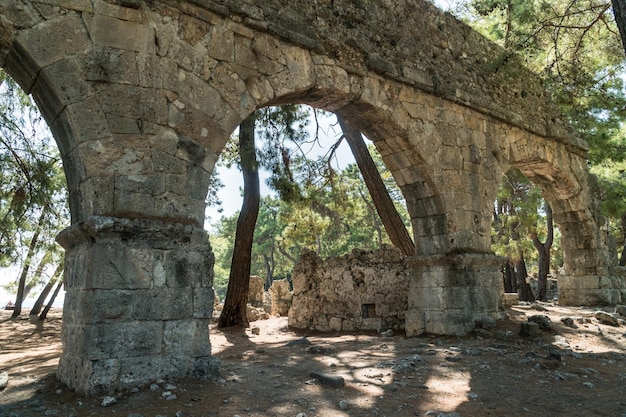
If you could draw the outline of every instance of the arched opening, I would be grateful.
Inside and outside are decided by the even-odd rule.
[[[556,280],[559,271],[563,266],[563,253],[561,248],[560,229],[554,224],[552,210],[549,204],[543,197],[541,188],[533,183],[516,168],[512,167],[502,176],[494,204],[494,211],[492,227],[492,248],[497,255],[507,258],[503,271],[504,293],[515,293],[520,301],[552,301],[558,299]],[[505,294],[505,301],[514,297]]]
[[[63,251],[55,242],[55,235],[69,225],[69,214],[66,181],[60,154],[53,137],[36,104],[7,73],[0,69],[0,169],[2,178],[0,190],[0,249],[0,264],[3,268],[0,295],[0,301],[13,310],[13,318],[25,313],[43,320],[52,306],[61,307],[63,302],[62,280],[63,264]]]
[[[575,152],[558,143],[548,143],[528,133],[518,131],[513,133],[513,139],[507,141],[510,147],[508,151],[510,165],[516,167],[520,173],[541,190],[542,197],[552,210],[554,223],[560,233],[560,249],[562,253],[562,263],[558,270],[558,302],[563,305],[603,305],[615,303],[620,299],[621,273],[612,266],[616,265],[615,256],[609,253],[608,239],[606,222],[601,210],[601,198],[598,186],[587,170],[586,153],[582,150]]]
[[[320,262],[329,257],[339,258],[357,249],[387,251],[391,242],[378,215],[376,205],[372,200],[360,174],[350,148],[334,115],[327,113],[314,113],[314,108],[299,106],[297,124],[309,124],[298,131],[298,126],[290,126],[296,130],[290,137],[272,138],[272,134],[282,136],[286,128],[277,124],[284,122],[278,115],[280,107],[264,108],[257,119],[257,154],[262,159],[261,163],[269,173],[260,176],[271,185],[264,190],[273,195],[263,199],[256,229],[257,240],[254,244],[252,258],[252,275],[262,275],[266,291],[275,277],[290,279],[294,265],[299,262],[301,253],[305,249]],[[223,246],[233,241],[234,229],[239,213],[235,213],[228,218],[222,218],[212,239],[214,250],[216,249],[216,285],[218,289],[230,266],[230,251]],[[392,200],[404,214],[403,228],[411,228],[401,192],[376,150],[370,144],[370,152],[383,180],[391,187]],[[343,300],[330,303],[336,309],[342,304],[346,310],[360,310],[372,322],[376,303],[379,313],[390,309],[383,300],[377,300],[374,290],[366,301]],[[406,280],[392,274],[389,279],[380,277],[378,284],[381,288],[387,285],[388,289],[379,293],[391,293],[394,287],[404,300],[391,308],[403,312],[406,308]],[[262,308],[263,295],[250,294],[252,303]],[[369,279],[355,278],[362,293],[368,292],[362,288]],[[393,255],[399,264],[403,255],[399,252]],[[334,287],[337,283],[328,281],[327,286]],[[357,308],[350,308],[353,301],[358,304]],[[233,156],[227,147],[226,155]],[[327,323],[318,329],[329,328]],[[296,109],[291,105],[282,109]],[[352,299],[357,291],[350,291]],[[226,198],[232,197],[232,183],[230,193]],[[340,282],[336,287],[345,287]],[[272,132],[264,133],[264,128]],[[361,328],[353,325],[349,328]],[[305,315],[310,312],[299,312]]]

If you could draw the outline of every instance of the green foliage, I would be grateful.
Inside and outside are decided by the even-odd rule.
[[[270,273],[273,279],[289,278],[294,264],[303,248],[316,251],[322,257],[343,255],[355,248],[375,249],[381,244],[390,242],[379,219],[358,168],[354,163],[340,169],[335,167],[329,162],[332,152],[311,158],[307,149],[318,139],[311,139],[304,131],[305,121],[301,119],[312,113],[305,108],[295,108],[290,110],[295,117],[282,119],[272,110],[265,112],[265,121],[259,123],[257,133],[266,140],[262,142],[263,151],[259,152],[261,165],[276,172],[267,183],[276,190],[276,195],[263,197],[256,225],[250,273],[265,277]],[[221,218],[212,228],[211,240],[216,259],[215,268],[215,281],[218,294],[222,294],[226,289],[238,212],[230,216]],[[403,197],[390,173],[384,169],[383,160],[372,146],[370,150],[390,194],[409,225],[409,218]],[[295,127],[290,132],[279,127],[288,120],[295,120]],[[276,137],[283,139],[276,143]]]
[[[65,176],[62,168],[60,156],[49,131],[35,105],[13,80],[0,70],[0,266],[6,266],[23,262],[26,249],[34,235],[39,235],[35,258],[40,259],[50,252],[50,263],[60,262],[61,251],[53,239],[59,231],[68,225],[68,215]],[[7,287],[12,287],[16,283],[9,283]]]
[[[624,85],[624,51],[609,0],[569,0],[562,2],[551,2],[544,0],[461,0],[462,7],[457,8],[458,14],[484,35],[505,47],[504,55],[517,58],[542,77],[548,90],[578,134],[589,143],[591,170],[598,176],[605,195],[603,207],[612,224],[619,224],[619,220],[626,211],[623,197],[626,184],[622,162],[626,157],[626,147],[622,122],[626,116],[626,89]],[[619,232],[619,241],[624,241],[623,232]]]
[[[492,248],[496,254],[513,259],[518,259],[521,253],[531,270],[537,261],[537,253],[533,245],[531,237],[533,233],[536,233],[540,241],[545,241],[547,234],[544,206],[545,202],[541,194],[541,189],[532,183],[517,168],[511,168],[502,179],[498,191],[497,198],[494,204],[494,218],[492,226]],[[563,257],[560,247],[560,235],[556,232],[554,241],[553,250],[555,254],[552,264],[558,266],[562,265]]]
[[[541,75],[548,90],[578,133],[591,144],[591,162],[598,163],[607,158],[624,158],[624,147],[621,137],[616,137],[626,113],[626,97],[623,78],[624,70],[624,51],[613,17],[610,0],[568,0],[564,2],[550,2],[542,0],[467,0],[461,16],[487,37],[502,44],[505,49],[504,55],[517,56],[530,69]]]

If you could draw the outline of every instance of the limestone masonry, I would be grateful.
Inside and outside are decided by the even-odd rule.
[[[587,170],[587,146],[564,123],[536,77],[468,27],[423,0],[186,0],[1,0],[0,5],[0,64],[36,101],[59,146],[67,176],[72,224],[58,239],[66,251],[66,301],[59,378],[74,389],[89,394],[107,393],[168,377],[194,376],[208,379],[218,374],[208,341],[208,325],[213,309],[213,261],[208,235],[202,230],[206,193],[215,162],[233,130],[256,108],[287,103],[304,103],[337,113],[372,140],[405,196],[414,232],[416,255],[403,261],[407,270],[398,276],[398,285],[407,285],[406,302],[390,299],[384,306],[359,290],[357,266],[351,270],[356,310],[327,326],[344,329],[386,314],[404,320],[408,336],[421,333],[466,334],[477,319],[501,315],[501,260],[490,251],[490,229],[492,206],[501,176],[513,165],[541,187],[560,227],[565,258],[564,274],[558,277],[561,304],[614,304],[626,300],[626,278],[607,248],[606,226],[599,210],[600,198]],[[362,271],[365,286],[375,291],[368,274]]]

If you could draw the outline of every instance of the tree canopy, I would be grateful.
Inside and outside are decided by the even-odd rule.
[[[62,256],[61,251],[54,239],[58,232],[69,225],[65,178],[59,153],[51,134],[32,99],[24,93],[15,82],[2,71],[0,73],[0,266],[20,265],[21,273],[5,285],[9,290],[14,291],[19,288],[25,296],[31,288],[44,285],[47,278],[43,271],[50,268],[50,276],[61,261]]]

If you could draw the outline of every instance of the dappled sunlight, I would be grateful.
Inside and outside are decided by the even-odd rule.
[[[521,305],[506,311],[512,319],[499,322],[491,337],[472,335],[465,337],[384,337],[377,333],[357,334],[323,333],[288,329],[285,317],[256,322],[250,328],[210,329],[212,352],[221,362],[219,378],[214,381],[203,381],[193,378],[165,381],[177,385],[178,400],[165,401],[160,390],[140,386],[139,392],[118,398],[118,404],[108,410],[115,414],[172,415],[183,409],[186,414],[213,417],[233,415],[293,417],[301,413],[323,417],[359,417],[424,415],[429,410],[445,413],[456,412],[463,416],[485,415],[519,417],[530,415],[567,415],[577,417],[592,415],[620,415],[615,413],[601,414],[598,410],[615,411],[619,404],[611,403],[626,373],[625,364],[623,327],[612,327],[593,322],[575,329],[563,326],[559,320],[566,313],[572,316],[594,313],[545,305],[548,311],[537,311]],[[0,322],[0,329],[14,331],[16,344],[6,344],[0,338],[2,366],[7,364],[12,384],[0,396],[0,412],[5,404],[22,409],[42,401],[48,409],[62,403],[74,408],[79,401],[83,404],[76,415],[103,415],[99,397],[76,399],[76,394],[57,382],[54,373],[60,351],[50,353],[47,348],[60,347],[59,322],[45,323],[42,331],[27,320]],[[545,331],[535,339],[518,337],[520,323],[535,313],[550,315],[555,326],[554,332]],[[329,385],[311,373],[343,378],[343,385]],[[558,363],[547,357],[551,351],[559,352],[562,360]],[[9,352],[19,353],[21,357],[7,361]],[[593,352],[594,340],[602,350]],[[25,342],[34,349],[24,351]],[[546,398],[546,389],[555,394]]]
[[[470,372],[452,370],[440,366],[433,369],[433,374],[426,379],[426,383],[430,396],[429,400],[423,404],[428,408],[438,409],[445,411],[454,411],[459,406],[468,400],[468,396],[471,392],[471,381],[472,377]]]

